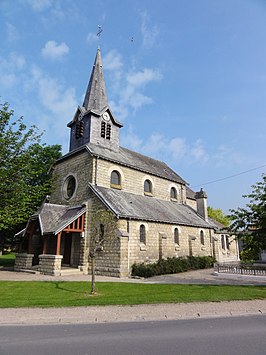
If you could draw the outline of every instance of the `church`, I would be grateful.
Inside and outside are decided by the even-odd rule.
[[[101,52],[98,47],[83,105],[77,107],[72,119],[67,125],[70,129],[70,137],[69,152],[60,158],[51,169],[55,180],[55,186],[49,197],[28,221],[24,234],[23,248],[16,255],[15,270],[35,268],[44,274],[61,275],[66,267],[84,274],[90,273],[90,250],[92,243],[90,232],[90,219],[93,211],[101,209],[110,211],[117,222],[116,243],[104,242],[96,257],[96,274],[119,277],[129,277],[133,263],[151,263],[163,258],[187,256],[212,256],[219,262],[237,261],[239,257],[238,246],[234,236],[228,235],[221,225],[207,217],[207,196],[203,189],[197,192],[192,191],[185,180],[164,163],[120,146],[120,130],[123,126],[114,115],[109,105],[104,78]]]

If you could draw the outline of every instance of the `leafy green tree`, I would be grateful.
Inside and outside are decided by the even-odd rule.
[[[223,226],[228,227],[230,223],[230,217],[223,214],[223,211],[220,209],[215,209],[211,207],[209,207],[207,208],[208,212],[208,216],[214,220],[222,224]]]
[[[244,243],[244,247],[243,251],[245,256],[253,259],[257,259],[261,251],[266,249],[266,175],[262,175],[262,181],[258,182],[254,185],[252,185],[252,192],[247,195],[242,196],[249,199],[249,203],[247,203],[245,208],[239,208],[236,210],[231,210],[232,216],[232,223],[230,229],[238,235],[240,239],[242,239]]]
[[[96,293],[95,270],[95,265],[97,257],[101,253],[103,253],[105,248],[108,247],[114,250],[115,243],[117,243],[116,231],[117,229],[117,221],[114,215],[109,211],[102,209],[95,209],[90,212],[90,250],[89,254],[91,263],[91,293],[94,294]]]
[[[30,215],[34,213],[50,190],[52,185],[52,179],[49,170],[53,162],[61,156],[61,146],[57,145],[47,146],[41,143],[41,135],[36,126],[27,127],[23,121],[23,117],[14,120],[14,111],[10,109],[8,103],[0,104],[0,203],[0,246],[8,242],[14,233],[22,229]]]

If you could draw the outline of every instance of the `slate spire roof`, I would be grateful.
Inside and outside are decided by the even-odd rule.
[[[108,107],[108,102],[104,78],[103,71],[102,61],[100,49],[98,48],[95,59],[94,65],[92,70],[91,75],[84,99],[83,106],[86,110],[94,110],[100,112],[106,107]]]

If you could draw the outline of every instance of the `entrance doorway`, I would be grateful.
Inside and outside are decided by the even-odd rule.
[[[62,264],[70,265],[71,261],[71,257],[72,239],[72,233],[65,233],[64,236],[64,250]]]

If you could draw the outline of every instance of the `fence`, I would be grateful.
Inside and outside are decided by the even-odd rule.
[[[215,270],[219,273],[237,274],[241,275],[260,276],[266,276],[266,266],[245,265],[228,264],[216,264],[215,266]]]

